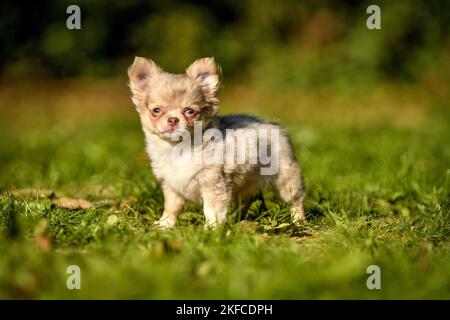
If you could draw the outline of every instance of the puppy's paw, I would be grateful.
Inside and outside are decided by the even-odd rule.
[[[153,225],[155,228],[162,229],[172,229],[175,225],[176,221],[175,221],[171,219],[166,218],[162,218],[157,221],[153,223]]]
[[[292,222],[295,224],[301,223],[301,222],[306,220],[304,213],[303,207],[301,206],[292,206],[291,208],[291,212]]]
[[[204,225],[203,228],[204,230],[208,230],[211,231],[220,229],[224,227],[225,223],[225,221],[210,220],[207,220]]]
[[[218,227],[217,223],[208,223],[208,222],[204,224],[203,229],[207,231],[209,230],[213,230],[217,229],[217,225]]]

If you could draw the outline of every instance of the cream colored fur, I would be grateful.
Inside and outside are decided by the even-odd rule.
[[[253,195],[266,186],[273,186],[279,193],[282,199],[290,203],[293,222],[304,218],[303,202],[304,196],[304,185],[302,175],[287,133],[276,124],[265,122],[253,117],[243,115],[217,116],[219,108],[217,94],[220,87],[221,70],[212,57],[199,59],[188,67],[185,74],[171,74],[164,71],[152,61],[144,58],[136,57],[128,72],[133,101],[139,113],[146,140],[146,150],[150,158],[154,174],[161,183],[164,194],[164,211],[156,226],[164,228],[171,228],[175,226],[178,215],[189,201],[203,204],[205,218],[207,227],[216,226],[225,222],[230,202],[238,203],[238,198],[244,203],[250,202]],[[181,129],[193,133],[194,123],[201,121],[203,129],[216,128],[223,133],[225,143],[239,143],[238,137],[246,129],[258,129],[279,130],[280,134],[278,141],[269,140],[269,148],[277,147],[279,151],[279,166],[275,175],[261,175],[262,164],[241,164],[231,163],[211,164],[193,162],[190,154],[174,159],[173,150],[177,142],[172,140]],[[205,148],[211,141],[193,147],[193,151],[197,148]],[[249,149],[247,145],[240,145],[236,152]],[[227,129],[234,129],[234,134],[228,133]]]

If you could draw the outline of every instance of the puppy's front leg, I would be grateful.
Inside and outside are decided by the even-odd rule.
[[[163,184],[164,202],[164,210],[163,214],[159,220],[155,222],[155,226],[164,229],[169,229],[175,226],[177,218],[177,216],[184,207],[186,202],[184,198],[167,185]]]
[[[201,189],[205,219],[206,221],[205,228],[213,228],[224,223],[226,220],[228,207],[230,202],[231,197],[224,178],[219,170],[215,169],[211,169],[201,174],[199,178]]]

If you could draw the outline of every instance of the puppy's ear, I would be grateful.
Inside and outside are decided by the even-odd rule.
[[[189,77],[197,82],[201,87],[207,99],[215,99],[217,93],[220,87],[221,75],[221,69],[219,65],[214,61],[214,58],[202,58],[195,61],[186,69],[186,73]]]
[[[157,76],[158,73],[162,72],[161,68],[159,67],[151,60],[140,57],[135,57],[133,64],[128,68],[129,84],[130,89],[132,93],[132,101],[137,107],[141,107],[145,102],[146,91],[148,90],[148,86],[150,81],[153,77]]]

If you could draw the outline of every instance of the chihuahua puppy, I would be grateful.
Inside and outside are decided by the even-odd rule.
[[[244,211],[248,209],[254,196],[267,185],[274,187],[283,200],[291,204],[291,217],[294,222],[304,219],[303,201],[304,197],[304,180],[287,133],[277,124],[262,121],[254,117],[241,115],[218,116],[219,102],[217,97],[221,81],[221,69],[212,58],[201,58],[192,63],[183,74],[171,74],[166,72],[151,60],[137,56],[128,71],[132,100],[139,114],[146,141],[146,150],[150,158],[153,172],[162,185],[164,196],[164,212],[155,225],[162,228],[171,228],[175,226],[178,214],[182,212],[189,200],[203,205],[206,227],[213,227],[225,223],[230,203],[244,204]],[[266,161],[261,161],[261,153],[251,152],[256,145],[271,152],[271,160],[276,159],[276,164],[264,172]],[[201,133],[200,139],[189,139],[196,130]],[[179,152],[181,137],[185,146],[191,147]],[[211,157],[202,156],[201,151],[210,151]],[[213,132],[209,138],[205,138],[207,132]],[[248,135],[250,130],[257,134]]]

